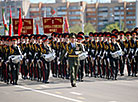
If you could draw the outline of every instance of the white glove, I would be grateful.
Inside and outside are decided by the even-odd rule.
[[[125,56],[128,58],[128,55]]]
[[[110,62],[109,58],[107,58],[107,61]]]
[[[134,58],[134,56],[131,57]]]
[[[58,66],[60,63],[60,61],[58,61]]]
[[[93,60],[95,60],[95,57],[93,57]]]

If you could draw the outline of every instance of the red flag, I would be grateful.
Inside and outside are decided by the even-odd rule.
[[[11,9],[10,7],[10,11],[9,24],[9,36],[12,36],[12,14]]]
[[[38,24],[36,24],[36,34],[39,34],[39,31]]]
[[[69,26],[68,21],[66,16],[65,18],[64,29],[64,33],[69,33]]]
[[[19,10],[19,18],[18,31],[18,36],[22,35],[21,34],[22,28],[22,24],[21,11],[21,7]]]

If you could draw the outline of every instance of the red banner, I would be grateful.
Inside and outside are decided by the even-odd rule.
[[[24,35],[29,34],[33,34],[33,27],[34,23],[33,25],[33,19],[22,19],[22,30],[21,34],[26,34]],[[14,34],[18,34],[18,29],[19,19],[13,19],[13,30]]]
[[[43,19],[43,25],[44,33],[54,33],[52,32],[62,33],[63,29],[63,17],[46,17],[44,18]]]

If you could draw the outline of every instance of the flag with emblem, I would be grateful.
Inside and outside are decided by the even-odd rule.
[[[12,36],[12,14],[11,9],[10,7],[10,11],[9,24],[9,36]]]
[[[8,35],[8,27],[5,15],[5,12],[3,8],[2,10],[2,16],[3,20],[4,30],[5,35]]]

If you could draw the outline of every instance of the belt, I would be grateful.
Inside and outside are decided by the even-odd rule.
[[[78,55],[70,55],[67,57],[78,57]]]

